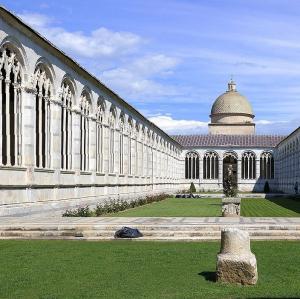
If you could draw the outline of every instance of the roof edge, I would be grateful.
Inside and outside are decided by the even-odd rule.
[[[35,35],[35,37],[42,43],[38,46],[45,48],[46,44],[51,50],[50,52],[48,47],[46,50],[57,58],[63,63],[68,65],[76,71],[82,72],[88,80],[92,81],[95,85],[99,87],[108,93],[113,97],[121,104],[130,110],[130,109],[140,118],[144,119],[149,126],[156,129],[163,135],[174,142],[180,147],[183,147],[168,134],[149,120],[142,114],[138,110],[128,103],[115,92],[100,81],[97,77],[93,75],[68,55],[57,47],[40,33],[28,25],[16,15],[8,9],[1,4],[0,5],[0,15],[10,18],[18,23],[20,27],[16,29],[20,31],[28,37],[32,39],[29,34],[27,34],[26,30]],[[9,20],[3,19],[9,23]]]

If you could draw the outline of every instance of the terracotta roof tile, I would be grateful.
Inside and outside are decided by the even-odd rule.
[[[286,136],[278,135],[222,135],[209,134],[205,135],[176,135],[170,136],[184,147],[217,147],[221,146],[240,147],[275,147],[279,142],[283,140]]]

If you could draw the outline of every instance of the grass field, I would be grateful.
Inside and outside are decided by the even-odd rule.
[[[184,199],[171,198],[158,202],[127,210],[113,214],[109,214],[108,216],[125,217],[198,217],[221,216],[221,199],[213,199],[209,198],[199,199]],[[288,198],[260,199],[257,198],[253,199],[242,199],[241,210],[242,216],[253,217],[300,217],[300,201],[296,201]]]
[[[252,242],[252,250],[257,256],[259,277],[257,285],[247,287],[228,285],[213,282],[217,252],[220,246],[219,242],[193,243],[115,241],[111,242],[90,242],[42,240],[38,241],[0,241],[0,275],[1,281],[0,298],[64,298],[211,298],[300,298],[300,286],[299,282],[300,272],[300,242],[272,242]]]

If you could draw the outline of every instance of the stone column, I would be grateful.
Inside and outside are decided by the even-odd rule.
[[[223,159],[220,157],[218,161],[218,180],[219,188],[222,188],[223,186]]]
[[[7,161],[6,165],[9,166],[11,165],[10,143],[10,82],[12,82],[8,79],[5,79],[5,89],[6,107],[6,147]]]
[[[258,180],[260,176],[260,159],[258,159],[260,158],[256,159],[256,180]]]
[[[239,188],[239,184],[241,183],[241,160],[239,157],[237,160],[237,182]]]
[[[248,232],[244,231],[234,228],[227,228],[222,230],[221,235],[221,248],[220,252],[217,256],[216,279],[218,282],[231,283],[236,283],[244,285],[252,285],[256,284],[258,278],[257,269],[256,256],[250,251],[250,240]]]
[[[201,188],[201,184],[202,184],[204,180],[203,175],[204,175],[203,166],[204,168],[203,161],[203,157],[199,155],[199,185],[200,185],[199,187]]]
[[[94,115],[92,115],[89,120],[90,137],[89,140],[90,144],[89,153],[89,171],[95,172],[96,170],[96,116]]]
[[[72,152],[73,156],[72,161],[73,169],[79,171],[80,169],[81,156],[80,153],[80,142],[81,138],[80,125],[80,118],[81,116],[79,107],[74,107],[73,111],[72,112],[72,126],[73,130],[72,135],[72,145],[73,143]]]
[[[2,133],[3,135],[2,128],[2,112],[3,114],[2,109],[2,91],[3,93],[2,86],[3,76],[0,75],[0,131],[1,135],[0,142],[0,165],[4,164],[3,163],[2,158],[2,154],[3,150],[2,147]]]
[[[22,129],[23,152],[23,165],[30,168],[36,166],[35,155],[36,157],[35,148],[35,126],[36,122],[35,103],[36,95],[33,89],[27,88],[23,88],[22,95],[22,126],[21,131]]]
[[[51,141],[50,149],[51,157],[49,153],[49,161],[52,168],[56,169],[60,169],[61,167],[61,158],[62,160],[61,153],[61,107],[58,103],[51,100],[50,103],[50,131],[49,138]],[[52,136],[52,141],[50,137],[50,136]]]
[[[109,169],[109,129],[107,125],[103,125],[103,161],[103,173],[104,173],[108,174],[110,170]]]

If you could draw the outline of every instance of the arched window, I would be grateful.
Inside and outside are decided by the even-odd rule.
[[[72,109],[72,104],[74,96],[70,83],[66,80],[62,83],[61,90],[61,105],[62,103],[61,110],[61,169],[71,169],[72,165]]]
[[[219,168],[218,165],[218,157],[216,153],[214,152],[206,152],[203,158],[203,178],[206,179],[218,179]]]
[[[255,179],[256,177],[256,157],[254,153],[249,151],[250,152],[244,152],[242,156],[241,174],[241,178],[244,179]]]
[[[80,101],[80,108],[81,112],[80,119],[80,129],[81,135],[80,142],[81,146],[80,147],[81,165],[80,169],[83,171],[88,171],[89,169],[89,118],[91,106],[91,99],[89,94],[85,91],[83,91]]]
[[[186,154],[185,163],[185,178],[188,179],[199,179],[199,156],[197,153],[193,152],[189,152]]]
[[[99,172],[103,172],[103,126],[104,110],[104,105],[102,101],[98,100],[97,104],[96,119],[96,171]]]
[[[124,120],[124,116],[122,115],[120,116],[119,127],[119,172],[120,174],[124,174],[124,127],[125,125]]]
[[[263,179],[274,179],[274,160],[273,155],[269,152],[264,152],[261,154],[260,161],[260,177]]]
[[[50,119],[51,119],[50,114],[50,99],[52,91],[52,86],[51,82],[50,77],[44,65],[39,65],[35,72],[36,103],[35,109],[36,119],[36,125],[35,138],[36,166],[40,168],[50,168]]]
[[[2,151],[0,164],[9,166],[12,165],[21,165],[21,66],[14,52],[8,49],[2,49],[0,52],[0,86],[1,90],[0,95],[1,115],[2,119],[0,126],[1,126],[2,140]]]
[[[114,173],[115,171],[115,134],[116,116],[115,109],[111,108],[109,118],[109,171],[110,173]]]

